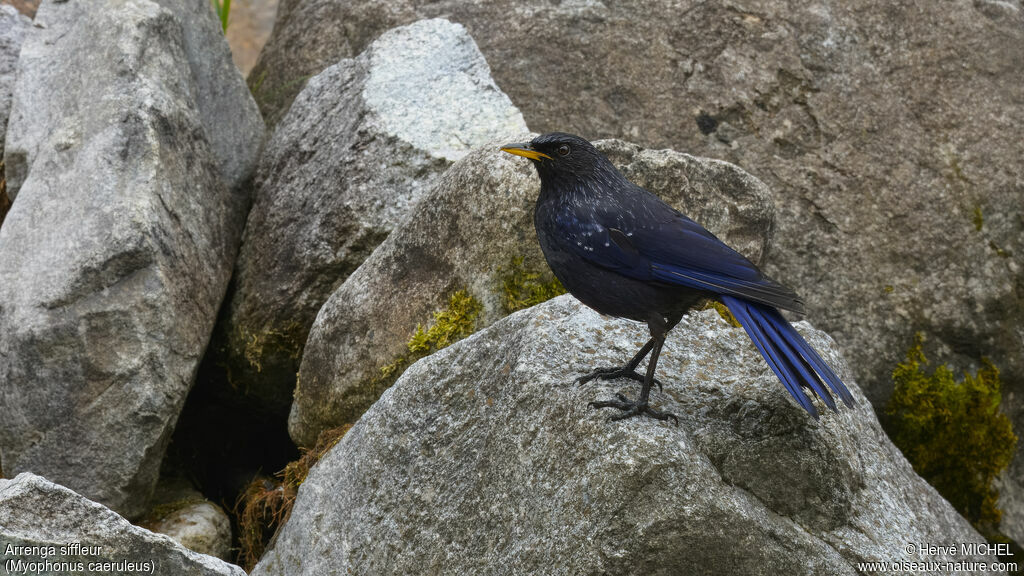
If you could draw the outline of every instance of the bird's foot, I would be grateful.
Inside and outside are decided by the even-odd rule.
[[[574,381],[575,384],[582,385],[594,379],[611,380],[621,378],[628,378],[643,383],[645,376],[632,369],[627,366],[620,367],[610,367],[598,368],[587,374],[581,376]],[[659,386],[659,391],[663,391],[663,387],[661,382],[655,378],[652,382]]]
[[[617,400],[601,401],[593,401],[588,403],[588,407],[595,408],[617,408],[623,412],[609,418],[613,421],[621,420],[635,416],[646,415],[660,421],[666,421],[672,419],[678,427],[678,418],[673,414],[656,410],[650,407],[647,402],[634,402],[627,399],[624,395],[617,393],[616,396]]]

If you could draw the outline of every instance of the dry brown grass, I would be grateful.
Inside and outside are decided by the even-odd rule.
[[[299,488],[311,469],[348,431],[352,425],[346,424],[339,427],[322,431],[313,449],[303,450],[301,457],[288,465],[273,477],[258,476],[249,484],[236,503],[234,511],[238,519],[240,544],[239,562],[246,571],[252,570],[278,531],[288,520]]]

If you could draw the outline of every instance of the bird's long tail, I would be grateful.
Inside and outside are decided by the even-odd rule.
[[[834,412],[837,405],[821,380],[849,406],[853,405],[852,395],[840,379],[818,354],[781,315],[776,308],[728,296],[720,296],[722,300],[743,327],[768,364],[794,398],[816,419],[819,414],[803,388],[812,389]]]

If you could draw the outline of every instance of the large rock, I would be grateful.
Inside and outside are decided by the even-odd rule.
[[[189,80],[188,87],[176,87],[182,91],[190,91],[209,145],[227,185],[238,194],[248,194],[246,187],[255,169],[261,150],[265,128],[256,104],[241,75],[232,62],[231,53],[210,3],[192,0],[153,0],[174,14],[173,31],[161,32],[179,35],[185,57],[176,63]],[[38,109],[38,102],[23,98],[16,102],[12,114],[26,115],[26,121],[19,121],[18,129],[22,132],[11,136],[27,141],[38,142],[51,138],[52,130],[63,130],[65,140],[72,141],[77,137],[77,128],[59,108],[54,110],[55,116],[46,117]],[[10,197],[14,199],[27,176],[29,166],[36,162],[37,149],[21,146],[7,153],[5,159]],[[88,52],[95,67],[106,57],[99,52]],[[89,84],[91,90],[110,90],[105,86]],[[47,21],[36,18],[38,27],[48,27]],[[33,74],[32,70],[25,68],[23,74]],[[63,3],[58,0],[50,0],[52,4]]]
[[[26,35],[31,29],[31,20],[21,14],[13,6],[4,5],[0,7],[0,158],[4,154],[4,143],[16,73],[17,63],[22,43]],[[0,183],[0,225],[1,227],[11,204],[6,192],[6,183]],[[0,164],[0,182],[4,179],[2,164]]]
[[[645,146],[662,146],[732,161],[766,182],[777,197],[778,223],[767,271],[805,296],[809,317],[836,337],[872,402],[880,409],[891,391],[891,373],[918,331],[926,333],[929,356],[970,370],[981,356],[988,356],[1001,368],[1016,429],[1024,431],[1024,306],[1020,305],[1024,271],[1023,164],[1024,92],[1018,79],[1024,76],[1024,11],[1019,1],[984,0],[915,4],[882,0],[826,1],[744,0],[729,3],[657,1],[577,2],[446,0],[436,2],[348,0],[283,0],[274,32],[250,78],[266,117],[273,122],[305,78],[339,56],[356,52],[384,28],[440,13],[466,26],[490,62],[497,82],[520,108],[533,131],[564,130],[592,137],[624,137]],[[1024,459],[1018,457],[1013,477],[1024,483]],[[1024,527],[1024,508],[1017,515]]]
[[[473,149],[503,134],[515,134],[527,130],[521,115],[494,83],[486,61],[462,26],[435,18],[386,32],[356,58],[340,61],[310,80],[268,143],[257,178],[254,205],[248,219],[222,333],[231,377],[251,394],[286,412],[291,400],[301,350],[317,311],[332,292],[372,251],[449,166]]]
[[[215,156],[228,186],[246,194],[260,157],[265,134],[265,125],[255,101],[241,73],[234,63],[231,51],[220,22],[213,9],[213,3],[200,0],[153,0],[175,14],[180,21],[186,54],[195,85],[195,97],[211,150]]]
[[[0,233],[0,455],[6,475],[33,470],[131,518],[141,514],[157,477],[160,462],[208,339],[229,277],[243,221],[245,200],[224,184],[201,119],[194,72],[189,68],[181,17],[147,0],[88,1],[84,2],[46,2],[38,9],[35,31],[23,45],[6,152],[23,162],[24,184]]]
[[[602,317],[566,295],[514,315],[411,366],[313,470],[301,486],[289,521],[252,574],[262,576],[338,573],[355,574],[859,574],[858,562],[994,560],[960,553],[961,544],[986,542],[911,467],[887,438],[831,339],[801,322],[798,328],[848,384],[858,403],[815,421],[790,398],[741,328],[731,327],[712,310],[688,315],[670,335],[658,367],[665,393],[653,392],[652,403],[679,416],[679,426],[643,418],[610,423],[612,411],[587,409],[588,400],[609,398],[617,391],[636,396],[636,382],[618,381],[578,387],[570,382],[590,368],[623,363],[648,337],[645,325]],[[908,543],[957,547],[954,555],[907,553]]]
[[[717,2],[685,8],[670,0],[613,2],[578,1],[553,3],[537,0],[444,0],[426,3],[413,0],[281,0],[273,32],[248,79],[268,123],[277,123],[301,88],[303,82],[340,57],[355,55],[385,30],[420,19],[443,16],[466,26],[493,67],[497,82],[522,109],[532,130],[570,129],[588,136],[614,135],[659,144],[675,142],[674,131],[692,128],[695,103],[685,96],[688,79],[703,72],[701,61],[715,57],[736,34],[735,15]],[[730,36],[715,36],[727,27]]]
[[[9,116],[18,60],[22,44],[26,36],[32,28],[32,21],[12,6],[2,5],[0,9],[0,134],[5,135]],[[4,137],[0,135],[0,156],[4,153]]]
[[[170,538],[135,526],[114,512],[42,477],[25,472],[12,480],[0,479],[0,551],[14,550],[3,555],[4,573],[57,575],[114,573],[127,574],[140,573],[245,576],[243,569],[216,558],[188,550]],[[30,547],[21,551],[15,547]]]
[[[533,207],[539,192],[539,181],[529,161],[503,153],[494,145],[479,149],[452,167],[412,214],[330,298],[321,309],[307,342],[289,423],[290,436],[300,445],[311,445],[321,430],[355,420],[391,381],[381,374],[394,368],[396,359],[408,353],[407,344],[419,325],[428,325],[433,311],[444,308],[453,292],[466,289],[483,307],[476,321],[478,327],[486,326],[507,314],[506,283],[511,274],[541,275],[542,282],[552,278],[537,243],[533,225]],[[666,150],[646,150],[620,141],[604,141],[596,144],[628,176],[700,222],[756,262],[762,259],[773,216],[770,194],[763,184],[733,165]]]

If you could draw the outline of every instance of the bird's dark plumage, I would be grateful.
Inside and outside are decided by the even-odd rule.
[[[779,313],[778,308],[802,313],[803,303],[793,291],[765,277],[753,263],[653,194],[627,180],[606,157],[583,138],[563,133],[548,133],[527,143],[506,145],[502,150],[532,159],[542,182],[534,217],[539,243],[553,272],[573,296],[600,313],[648,323],[652,338],[626,366],[600,369],[579,379],[627,377],[645,382],[638,401],[632,402],[619,395],[618,400],[591,403],[597,407],[615,407],[623,411],[619,417],[647,414],[663,420],[674,416],[649,408],[647,400],[660,350],[666,335],[686,311],[710,298],[724,303],[743,326],[767,362],[799,404],[817,418],[817,411],[804,390],[809,388],[832,409],[837,408],[828,389],[834,391],[849,406],[853,397],[832,370]],[[645,376],[635,369],[649,352],[651,356]]]

